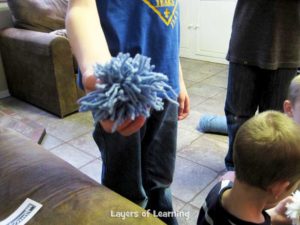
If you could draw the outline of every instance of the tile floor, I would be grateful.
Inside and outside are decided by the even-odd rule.
[[[175,210],[182,212],[188,212],[189,217],[184,217],[178,218],[180,225],[185,225],[196,224],[198,213],[206,194],[217,181],[219,176],[225,171],[223,160],[227,150],[227,136],[202,133],[196,130],[197,125],[201,116],[206,113],[224,115],[223,110],[226,92],[227,82],[227,73],[228,69],[227,65],[213,63],[182,58],[182,66],[191,101],[191,111],[188,118],[179,122],[178,145],[176,167],[172,189],[174,205]],[[48,113],[14,98],[10,97],[8,98],[0,99],[0,106],[9,108],[17,112],[19,115],[35,121],[45,127],[47,133],[42,143],[45,148],[51,152],[74,166],[92,178],[100,182],[101,166],[101,158],[97,147],[92,140],[93,121],[90,113],[77,113],[69,116],[63,119],[60,119]]]

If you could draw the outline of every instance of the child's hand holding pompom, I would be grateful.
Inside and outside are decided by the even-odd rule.
[[[102,126],[106,131],[111,132],[117,131],[126,136],[131,134],[138,130],[144,123],[146,118],[150,116],[150,108],[158,111],[163,110],[163,98],[167,99],[172,102],[178,104],[175,100],[177,97],[170,85],[167,84],[168,79],[166,75],[157,72],[153,72],[154,66],[150,64],[150,58],[144,56],[136,55],[133,59],[127,54],[120,53],[117,57],[112,58],[110,62],[103,65],[96,64],[94,71],[95,77],[101,83],[96,83],[95,90],[89,93],[79,100],[80,105],[80,111],[92,111],[96,121],[101,121]]]

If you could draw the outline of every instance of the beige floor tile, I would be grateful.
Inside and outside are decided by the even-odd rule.
[[[99,183],[101,183],[102,164],[102,163],[99,159],[97,159],[80,168],[80,171],[84,173]]]
[[[93,130],[93,124],[89,121],[85,119],[81,116],[76,116],[78,117],[68,117],[60,121],[53,123],[52,123],[47,127],[46,131],[53,136],[58,138],[64,141],[69,141]]]
[[[210,98],[206,101],[193,107],[193,109],[204,114],[221,115],[225,115],[224,109],[225,101],[224,96],[219,95],[211,98]]]
[[[55,116],[39,108],[20,100],[13,97],[7,97],[9,98],[2,99],[1,102],[2,105],[7,107],[17,112],[17,115],[15,116],[20,116],[25,117],[32,120],[36,121],[42,117],[45,116]]]
[[[217,94],[210,99],[212,99],[216,101],[216,104],[221,105],[223,105],[224,107],[226,99],[227,89],[223,89],[225,90],[222,90]]]
[[[182,128],[178,128],[177,143],[177,151],[179,151],[188,146],[194,141],[198,139],[199,137],[203,135],[203,134],[197,131],[194,131],[186,130]]]
[[[65,121],[74,122],[78,121],[83,120],[91,121],[91,113],[89,112],[78,112],[76,113],[75,113],[64,118],[63,120]]]
[[[204,65],[209,63],[205,61],[204,61],[189,59],[185,58],[181,58],[181,66],[183,71],[187,71],[185,70],[192,71],[198,71],[199,67],[199,66]]]
[[[207,132],[206,137],[209,139],[213,139],[214,141],[223,142],[227,144],[228,144],[228,136],[226,135],[214,134],[210,133],[208,134]]]
[[[94,124],[94,120],[92,116],[92,113],[90,112],[80,112],[77,114],[81,114],[79,115],[84,119],[88,121],[92,124]]]
[[[55,122],[63,121],[63,119],[51,114],[46,114],[48,115],[42,115],[39,117],[38,117],[36,121],[40,124],[46,128],[50,126],[50,124],[57,123]]]
[[[182,216],[177,217],[178,223],[181,225],[195,225],[197,224],[197,220],[199,213],[199,208],[193,206],[189,204],[188,204],[184,206],[182,210],[181,208],[180,214],[181,212]]]
[[[82,152],[79,150],[68,144],[64,144],[55,148],[50,151],[51,152],[62,159],[74,166],[74,167],[79,168],[94,160],[95,158],[87,154]]]
[[[92,136],[92,132],[90,132],[86,134],[72,140],[68,142],[71,145],[91,155],[95,157],[100,158],[100,152],[97,145],[96,144]]]
[[[195,94],[200,96],[209,98],[214,96],[224,91],[224,88],[223,88],[208,84],[205,84],[202,82],[194,85],[189,88],[188,89],[188,93],[191,94]]]
[[[15,113],[13,113],[6,114],[4,109],[0,115],[0,126],[13,130],[21,134],[25,137],[31,140],[36,143],[40,143],[45,134],[45,130],[44,127],[32,120],[24,117],[22,116],[18,117],[13,114]]]
[[[195,92],[191,92],[191,94],[188,90],[188,94],[190,99],[190,108],[192,108],[193,110],[194,107],[199,105],[200,104],[205,102],[208,98],[194,93]]]
[[[197,111],[192,109],[189,114],[188,117],[183,120],[179,121],[178,122],[178,127],[193,132],[197,132],[197,129],[198,123],[200,119],[202,114],[201,113]]]
[[[190,204],[196,207],[201,208],[201,207],[203,204],[208,194],[211,190],[219,181],[219,177],[217,178],[212,182],[201,192],[192,200]]]
[[[195,82],[200,82],[205,80],[211,77],[212,75],[204,73],[202,73],[198,71],[183,71],[183,74],[184,80]]]
[[[185,205],[186,203],[180,200],[173,196],[172,195],[172,199],[173,207],[174,211],[175,211],[179,212]]]
[[[228,67],[227,69],[220,72],[216,74],[215,75],[215,76],[219,76],[223,77],[228,78]]]
[[[227,88],[227,84],[228,80],[227,77],[214,75],[215,76],[210,77],[202,82],[204,83],[202,84],[208,84],[216,86],[216,87]]]
[[[91,113],[90,112],[78,113],[80,112],[76,112],[72,114],[67,116],[64,118],[60,118],[56,116],[51,114],[41,115],[38,119],[37,121],[41,124],[46,127],[50,127],[52,124],[59,123],[64,121],[69,122],[74,122],[82,120],[86,120],[88,123],[92,125],[93,124],[92,117]]]
[[[63,141],[57,138],[52,136],[53,135],[46,134],[41,144],[45,149],[50,150],[53,148],[54,148],[64,143],[63,142]]]
[[[198,66],[198,70],[199,72],[213,75],[221,72],[227,70],[227,65],[214,63],[205,63],[207,64],[203,64]]]
[[[178,154],[179,155],[184,158],[199,164],[205,166],[218,173],[224,170],[225,169],[224,162],[224,158],[227,152],[228,147],[227,143],[214,138],[216,135],[205,134],[196,140],[190,145],[182,149]]]
[[[196,83],[192,81],[190,81],[185,79],[185,84],[187,89],[188,88],[194,85]]]
[[[173,183],[171,187],[173,195],[177,198],[185,202],[189,202],[213,180],[214,180],[217,175],[217,173],[213,171],[194,162],[188,160],[181,157],[177,157],[176,161],[176,165],[174,178]]]

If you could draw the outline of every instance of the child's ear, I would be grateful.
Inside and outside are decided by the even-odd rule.
[[[269,186],[268,191],[273,195],[275,199],[278,199],[282,194],[288,190],[290,183],[289,181],[279,181]]]
[[[290,117],[293,117],[293,109],[292,104],[290,100],[285,100],[283,104],[283,108],[285,113],[286,114]]]

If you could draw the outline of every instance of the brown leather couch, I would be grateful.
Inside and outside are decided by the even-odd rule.
[[[151,215],[147,216],[142,216],[146,211],[133,203],[94,181],[64,161],[44,149],[40,146],[29,141],[10,130],[0,128],[0,222],[7,217],[27,198],[33,199],[43,205],[39,212],[30,220],[28,224],[41,225],[117,225],[121,224],[136,225],[160,225],[164,223]],[[128,216],[124,219],[112,216],[118,212],[134,212],[137,217],[133,216]]]
[[[20,99],[37,106],[58,116],[63,117],[78,110],[77,100],[83,95],[83,92],[77,88],[76,81],[77,66],[72,54],[69,42],[65,35],[67,33],[63,30],[66,24],[64,22],[68,4],[68,0],[8,0],[8,5],[13,18],[14,27],[0,30],[0,49],[10,94]]]

